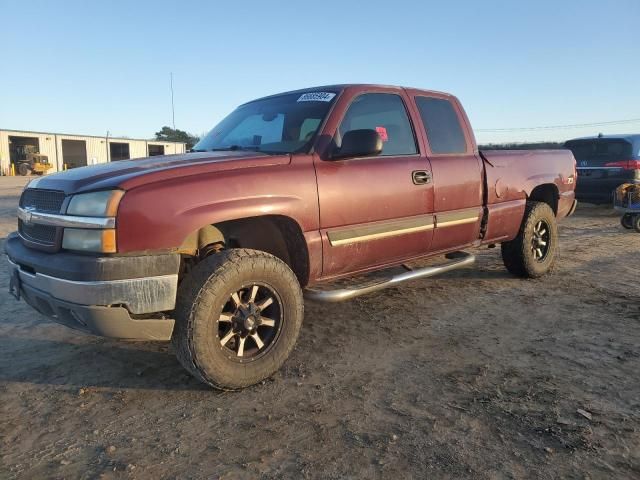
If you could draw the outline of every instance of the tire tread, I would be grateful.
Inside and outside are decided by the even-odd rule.
[[[302,292],[294,274],[286,264],[272,255],[262,251],[246,249],[228,249],[210,256],[198,263],[183,280],[179,288],[176,304],[176,322],[172,339],[176,357],[186,370],[200,381],[222,390],[235,390],[255,383],[261,379],[259,374],[254,378],[245,377],[239,386],[229,386],[206,374],[197,355],[196,343],[208,341],[207,339],[199,338],[195,331],[195,317],[198,307],[208,303],[210,294],[216,283],[231,279],[240,275],[242,270],[248,268],[255,270],[258,266],[263,269],[271,269],[273,274],[292,278],[292,287],[296,289],[294,294],[298,299],[294,315],[301,322],[303,314]],[[295,344],[295,337],[291,343],[277,358],[271,359],[276,368],[288,357]],[[300,324],[295,330],[296,337]]]
[[[557,229],[555,221],[555,216],[551,208],[548,204],[541,202],[527,201],[522,222],[517,236],[513,240],[501,243],[501,251],[503,262],[508,271],[514,275],[526,278],[536,278],[545,274],[553,268],[557,251]],[[549,261],[542,270],[529,251],[529,246],[525,240],[526,232],[532,229],[534,223],[538,221],[541,216],[545,216],[552,219],[549,227],[552,231],[550,236],[551,248],[547,255],[552,255]]]

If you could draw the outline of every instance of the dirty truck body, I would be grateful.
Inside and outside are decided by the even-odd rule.
[[[293,348],[302,321],[303,291],[315,300],[338,301],[472,262],[474,256],[462,252],[465,248],[501,244],[505,266],[518,276],[533,277],[546,273],[553,265],[557,240],[556,220],[571,214],[574,208],[575,161],[570,151],[478,151],[469,121],[457,98],[444,93],[405,88],[369,85],[346,85],[307,89],[268,97],[242,105],[216,127],[190,153],[92,166],[35,179],[25,188],[20,201],[18,231],[8,237],[5,248],[12,270],[11,289],[38,311],[66,325],[100,335],[127,339],[172,340],[179,360],[193,375],[212,386],[230,389],[253,384],[277,370]],[[442,267],[388,275],[387,281],[338,289],[331,286],[334,279],[400,266],[412,260],[449,253]]]

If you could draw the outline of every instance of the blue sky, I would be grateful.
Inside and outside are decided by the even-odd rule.
[[[475,129],[504,128],[588,123],[640,118],[640,0],[436,1],[325,1],[321,2],[205,1],[54,1],[0,0],[0,43],[0,128],[94,134],[148,138],[163,125],[171,125],[169,71],[174,73],[176,127],[198,134],[208,130],[240,103],[267,94],[314,85],[358,82],[395,84],[447,91],[460,97]],[[633,124],[541,131],[477,132],[480,141],[519,141],[568,138],[586,134],[640,131],[640,122]]]

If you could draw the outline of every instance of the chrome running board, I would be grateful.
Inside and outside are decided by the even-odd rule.
[[[432,276],[436,275],[469,265],[475,262],[475,255],[464,252],[455,252],[446,255],[446,258],[453,261],[446,264],[415,269],[410,269],[406,267],[409,271],[397,274],[390,277],[381,279],[374,283],[370,282],[362,286],[356,286],[332,290],[319,290],[311,288],[305,290],[305,298],[316,301],[330,303],[334,303],[348,300],[363,295],[387,288],[392,287],[404,282]]]

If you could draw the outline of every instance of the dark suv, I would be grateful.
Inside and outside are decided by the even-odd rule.
[[[596,137],[580,138],[567,141],[564,146],[571,150],[576,160],[578,175],[576,189],[576,196],[578,200],[594,203],[607,203],[612,202],[612,192],[620,185],[626,183],[633,183],[640,184],[640,134],[631,134],[629,135],[600,135]]]

